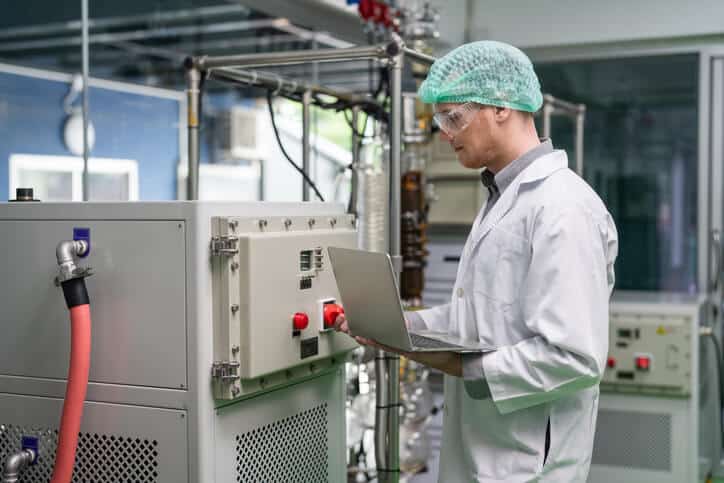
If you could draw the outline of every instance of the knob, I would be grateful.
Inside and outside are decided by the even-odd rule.
[[[323,312],[324,324],[326,328],[331,328],[333,327],[338,316],[345,313],[343,308],[339,305],[333,303],[329,303],[324,305]]]
[[[293,317],[293,326],[294,330],[303,330],[307,328],[309,324],[309,317],[304,313],[295,313]]]

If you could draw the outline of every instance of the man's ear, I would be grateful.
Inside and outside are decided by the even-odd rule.
[[[512,114],[512,109],[505,107],[495,107],[495,121],[499,123],[504,122],[509,119]]]

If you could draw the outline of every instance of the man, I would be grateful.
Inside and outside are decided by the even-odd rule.
[[[611,217],[595,192],[568,167],[566,153],[554,150],[550,140],[539,141],[532,114],[542,106],[540,86],[529,59],[519,49],[497,42],[477,42],[457,48],[434,63],[418,94],[424,102],[435,104],[435,120],[463,166],[472,169],[485,168],[480,175],[491,196],[476,218],[462,255],[450,304],[406,315],[412,328],[448,332],[487,343],[498,349],[482,356],[447,353],[401,354],[445,372],[445,403],[443,439],[439,480],[443,483],[494,482],[585,482],[590,465],[599,394],[598,384],[604,370],[608,347],[608,303],[614,280],[613,266],[617,253],[617,233]],[[400,352],[372,341],[357,338],[360,343]],[[337,320],[337,329],[350,332],[343,316]]]

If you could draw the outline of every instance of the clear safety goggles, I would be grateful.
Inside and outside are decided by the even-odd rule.
[[[448,136],[453,137],[468,127],[472,121],[475,114],[482,108],[479,104],[472,102],[467,102],[448,111],[442,112],[437,112],[433,115],[433,119],[437,126]]]

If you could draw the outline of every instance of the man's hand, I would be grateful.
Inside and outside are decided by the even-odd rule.
[[[371,339],[367,339],[359,336],[353,336],[350,332],[348,323],[344,314],[340,314],[335,322],[334,329],[352,336],[361,345],[367,346],[382,350],[386,352],[397,354],[420,363],[437,369],[449,375],[458,377],[462,377],[462,358],[459,353],[451,352],[409,352],[387,346]]]

